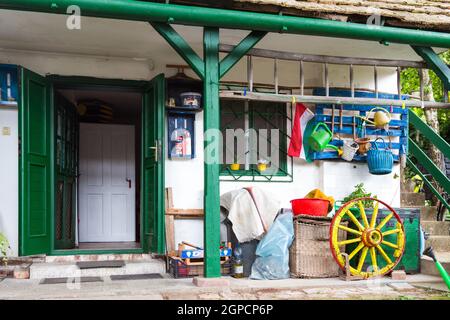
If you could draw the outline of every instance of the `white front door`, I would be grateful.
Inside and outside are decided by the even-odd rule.
[[[79,213],[79,242],[104,242],[135,241],[135,159],[134,126],[128,125],[117,125],[80,123],[80,142]]]

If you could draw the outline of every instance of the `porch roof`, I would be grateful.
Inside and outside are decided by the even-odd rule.
[[[450,26],[450,2],[446,0],[367,0],[235,0],[233,1],[253,11],[281,10],[286,13],[295,15],[312,16],[335,20],[352,21],[366,19],[372,15],[377,14],[383,17],[387,25],[438,30],[448,30]]]

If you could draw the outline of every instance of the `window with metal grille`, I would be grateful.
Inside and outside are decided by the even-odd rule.
[[[292,109],[290,104],[261,101],[227,100],[222,98],[220,105],[221,111],[220,119],[223,142],[223,161],[221,173],[221,180],[258,181],[292,181],[292,158],[288,157],[287,150],[290,128],[290,124],[292,117]]]

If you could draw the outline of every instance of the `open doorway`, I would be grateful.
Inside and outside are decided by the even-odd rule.
[[[106,250],[116,250],[141,248],[141,229],[140,186],[142,114],[142,92],[95,86],[72,87],[65,86],[61,88],[55,87],[55,189],[55,249]]]

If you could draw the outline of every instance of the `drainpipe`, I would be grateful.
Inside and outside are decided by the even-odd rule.
[[[445,33],[352,23],[319,19],[243,11],[179,5],[127,0],[28,0],[0,0],[0,9],[5,9],[63,14],[67,14],[67,8],[72,5],[80,7],[82,16],[151,22],[162,22],[175,24],[249,30],[255,30],[271,32],[333,37],[406,44],[429,47],[450,48],[450,34]]]

